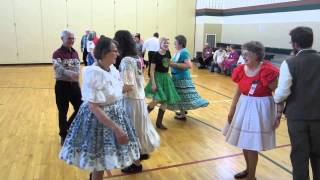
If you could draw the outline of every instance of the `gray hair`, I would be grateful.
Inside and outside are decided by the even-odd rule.
[[[179,35],[175,37],[175,39],[178,43],[180,45],[184,48],[186,47],[187,41],[186,37],[183,35]]]
[[[66,29],[62,31],[60,35],[61,39],[62,38],[66,36],[69,34],[75,35],[74,34],[71,30],[67,29]]]
[[[265,48],[261,42],[257,41],[252,41],[248,42],[242,45],[242,49],[247,50],[253,53],[257,56],[258,60],[258,61],[262,61],[265,56]]]

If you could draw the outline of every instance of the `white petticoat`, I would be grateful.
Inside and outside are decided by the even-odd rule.
[[[248,150],[261,151],[267,150],[271,149],[275,147],[275,130],[273,127],[275,119],[276,112],[275,108],[275,104],[272,96],[264,97],[256,97],[241,95],[237,104],[235,113],[231,124],[227,124],[222,133],[226,136],[226,141],[231,144],[240,148]]]

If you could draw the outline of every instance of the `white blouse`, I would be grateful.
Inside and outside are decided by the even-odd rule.
[[[119,71],[112,65],[110,66],[110,70],[109,72],[104,70],[95,64],[91,65],[93,66],[88,66],[84,68],[83,73],[82,96],[82,100],[94,103],[103,104],[111,104],[118,100],[120,100],[123,96],[122,92],[123,84],[120,77]]]

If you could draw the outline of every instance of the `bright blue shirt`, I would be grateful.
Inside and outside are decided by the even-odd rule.
[[[174,63],[183,63],[186,61],[184,60],[190,59],[190,55],[187,49],[185,48],[183,48],[174,55],[173,60]],[[181,78],[190,77],[190,74],[189,69],[184,69],[184,70],[172,67],[171,69],[171,73],[173,77],[174,76],[178,78]]]

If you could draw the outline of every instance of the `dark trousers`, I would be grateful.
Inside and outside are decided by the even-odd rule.
[[[320,180],[320,120],[313,120],[309,121],[301,120],[290,120],[289,118],[287,122],[289,134],[290,139],[292,148],[290,156],[293,169],[293,180],[309,180],[309,159],[312,167],[313,175],[313,180]]]
[[[199,62],[201,66],[199,67],[206,67],[211,65],[212,57],[213,56],[209,57],[205,59],[204,59],[201,57],[198,58],[198,62]]]
[[[157,52],[152,51],[148,51],[148,59],[149,61],[147,65],[148,71],[148,75],[150,78],[150,72],[151,62],[153,58],[154,60],[154,57]]]
[[[83,61],[85,66],[87,66],[87,58],[88,52],[86,48],[84,48],[83,55]]]
[[[61,138],[65,138],[67,134],[69,128],[78,111],[80,106],[82,102],[81,97],[81,92],[80,87],[78,82],[57,81],[56,80],[55,89],[56,99],[56,103],[59,113],[59,134]],[[72,105],[74,109],[73,113],[70,117],[68,121],[67,120],[67,115],[69,107],[69,103],[70,101]]]

